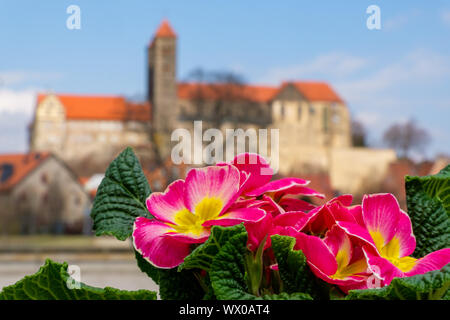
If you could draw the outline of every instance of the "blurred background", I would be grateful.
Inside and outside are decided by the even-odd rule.
[[[305,1],[157,1],[6,1],[0,0],[0,289],[36,271],[46,257],[80,266],[81,281],[94,286],[110,286],[126,289],[155,288],[155,284],[137,268],[131,242],[93,236],[90,212],[97,189],[111,160],[127,146],[133,146],[153,191],[161,191],[173,180],[184,177],[190,165],[175,165],[170,158],[170,133],[177,128],[192,130],[193,120],[202,120],[205,128],[279,129],[279,169],[276,177],[295,176],[311,180],[311,186],[330,198],[338,194],[353,193],[357,204],[364,193],[393,192],[405,210],[404,175],[433,175],[450,163],[450,4],[446,1],[348,1],[341,3],[330,1],[309,2]],[[378,10],[367,10],[373,4]]]

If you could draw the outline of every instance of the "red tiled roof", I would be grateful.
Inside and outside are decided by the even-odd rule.
[[[0,191],[8,190],[24,179],[24,178],[36,168],[45,160],[51,155],[47,152],[32,152],[27,154],[4,154],[0,155]]]
[[[168,20],[164,19],[166,20],[163,20],[156,32],[155,34],[155,38],[166,37],[176,37],[176,34],[170,24]]]
[[[76,95],[63,95],[58,94],[57,97],[65,107],[66,119],[89,120],[125,120],[148,121],[150,120],[150,105],[147,103],[134,103],[127,101],[124,97],[118,96],[98,96]],[[39,94],[37,101],[38,106],[43,101],[47,94]]]
[[[339,96],[327,83],[321,82],[301,82],[295,81],[297,82],[285,82],[282,84],[282,88],[288,85],[293,85],[307,100],[312,101],[316,101],[339,102],[344,102]]]
[[[240,97],[244,97],[253,101],[260,102],[268,102],[271,100],[288,85],[293,85],[307,100],[312,101],[339,102],[344,102],[331,87],[327,83],[319,82],[284,82],[281,87],[246,85],[222,84],[212,84],[194,83],[178,83],[178,97],[181,99],[194,99],[200,96],[203,98],[212,99],[217,99],[227,91],[232,95],[233,94],[231,90],[234,86],[236,95],[240,94]]]
[[[275,87],[229,84],[216,84],[196,83],[192,82],[188,83],[178,83],[178,98],[188,100],[200,97],[204,99],[209,99],[213,100],[223,98],[234,99],[245,98],[257,102],[267,102],[271,100],[278,91],[279,89]]]

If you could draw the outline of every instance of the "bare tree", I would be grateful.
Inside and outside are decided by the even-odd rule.
[[[353,120],[351,125],[352,127],[352,142],[353,146],[358,147],[367,147],[367,142],[366,140],[367,134],[366,130],[364,126],[360,121],[354,120]]]
[[[405,124],[400,123],[394,124],[387,129],[384,134],[383,137],[384,142],[389,146],[395,149],[398,153],[400,158],[408,158],[409,154],[411,150],[416,150],[422,152],[429,143],[431,139],[427,131],[416,124],[414,120],[408,120]]]
[[[244,79],[242,76],[230,71],[206,71],[198,67],[190,73],[186,80],[194,84],[190,92],[191,100],[195,109],[194,114],[182,116],[208,121],[214,128],[220,128],[223,123],[228,122],[236,123],[244,119],[240,119],[239,111],[248,108],[256,107],[257,103],[251,99],[251,94],[247,91]]]

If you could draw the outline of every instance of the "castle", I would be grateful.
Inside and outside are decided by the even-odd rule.
[[[351,136],[351,116],[345,101],[325,82],[286,81],[277,86],[263,86],[243,84],[231,80],[216,83],[192,82],[177,82],[176,75],[177,36],[166,19],[158,28],[148,48],[147,73],[148,77],[147,102],[137,104],[119,96],[95,96],[44,94],[38,96],[34,118],[30,130],[30,151],[51,151],[69,163],[104,159],[110,161],[113,156],[126,146],[151,148],[156,146],[162,156],[167,157],[173,144],[170,138],[174,128],[193,130],[193,120],[203,120],[204,126],[223,130],[227,128],[258,129],[279,129],[279,173],[284,174],[301,174],[307,172],[327,172],[334,188],[342,192],[355,192],[370,181],[382,176],[390,162],[396,159],[394,151],[353,147]]]

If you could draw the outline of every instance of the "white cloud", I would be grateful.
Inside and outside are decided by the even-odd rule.
[[[38,72],[17,70],[11,71],[0,71],[0,86],[6,87],[34,82],[39,82],[57,80],[63,76],[59,73],[51,72],[44,72],[46,73]]]
[[[450,26],[450,9],[446,9],[448,10],[442,10],[440,14],[440,17],[443,23],[449,26]]]
[[[329,76],[339,78],[348,76],[362,69],[368,62],[366,58],[352,56],[342,53],[333,52],[325,55],[321,55],[312,60],[305,63],[270,69],[265,76],[263,76],[260,82],[265,83],[271,83],[278,84],[283,81],[306,78],[320,78],[325,76]]]
[[[395,16],[387,18],[383,23],[383,19],[382,21],[382,30],[388,31],[392,31],[393,30],[398,29],[406,25],[415,19],[420,15],[420,11],[416,10],[411,10],[407,12],[404,12]]]
[[[0,152],[23,152],[27,150],[28,142],[28,135],[27,128],[30,123],[31,122],[36,101],[36,94],[37,90],[33,88],[18,90],[4,88],[0,90]]]
[[[0,112],[0,153],[21,152],[25,152],[28,148],[28,133],[27,128],[31,120],[31,116],[21,113]]]
[[[450,74],[450,59],[435,53],[423,50],[417,50],[407,55],[398,61],[385,66],[373,73],[366,74],[365,76],[349,80],[338,81],[334,84],[338,90],[346,100],[356,103],[373,101],[380,105],[380,99],[389,100],[389,96],[382,95],[383,91],[389,89],[405,85],[414,85],[441,80]],[[397,105],[402,101],[392,101]]]
[[[28,115],[32,114],[34,106],[36,102],[36,89],[25,89],[21,90],[5,89],[0,89],[0,113],[4,112],[13,113],[19,113]]]

